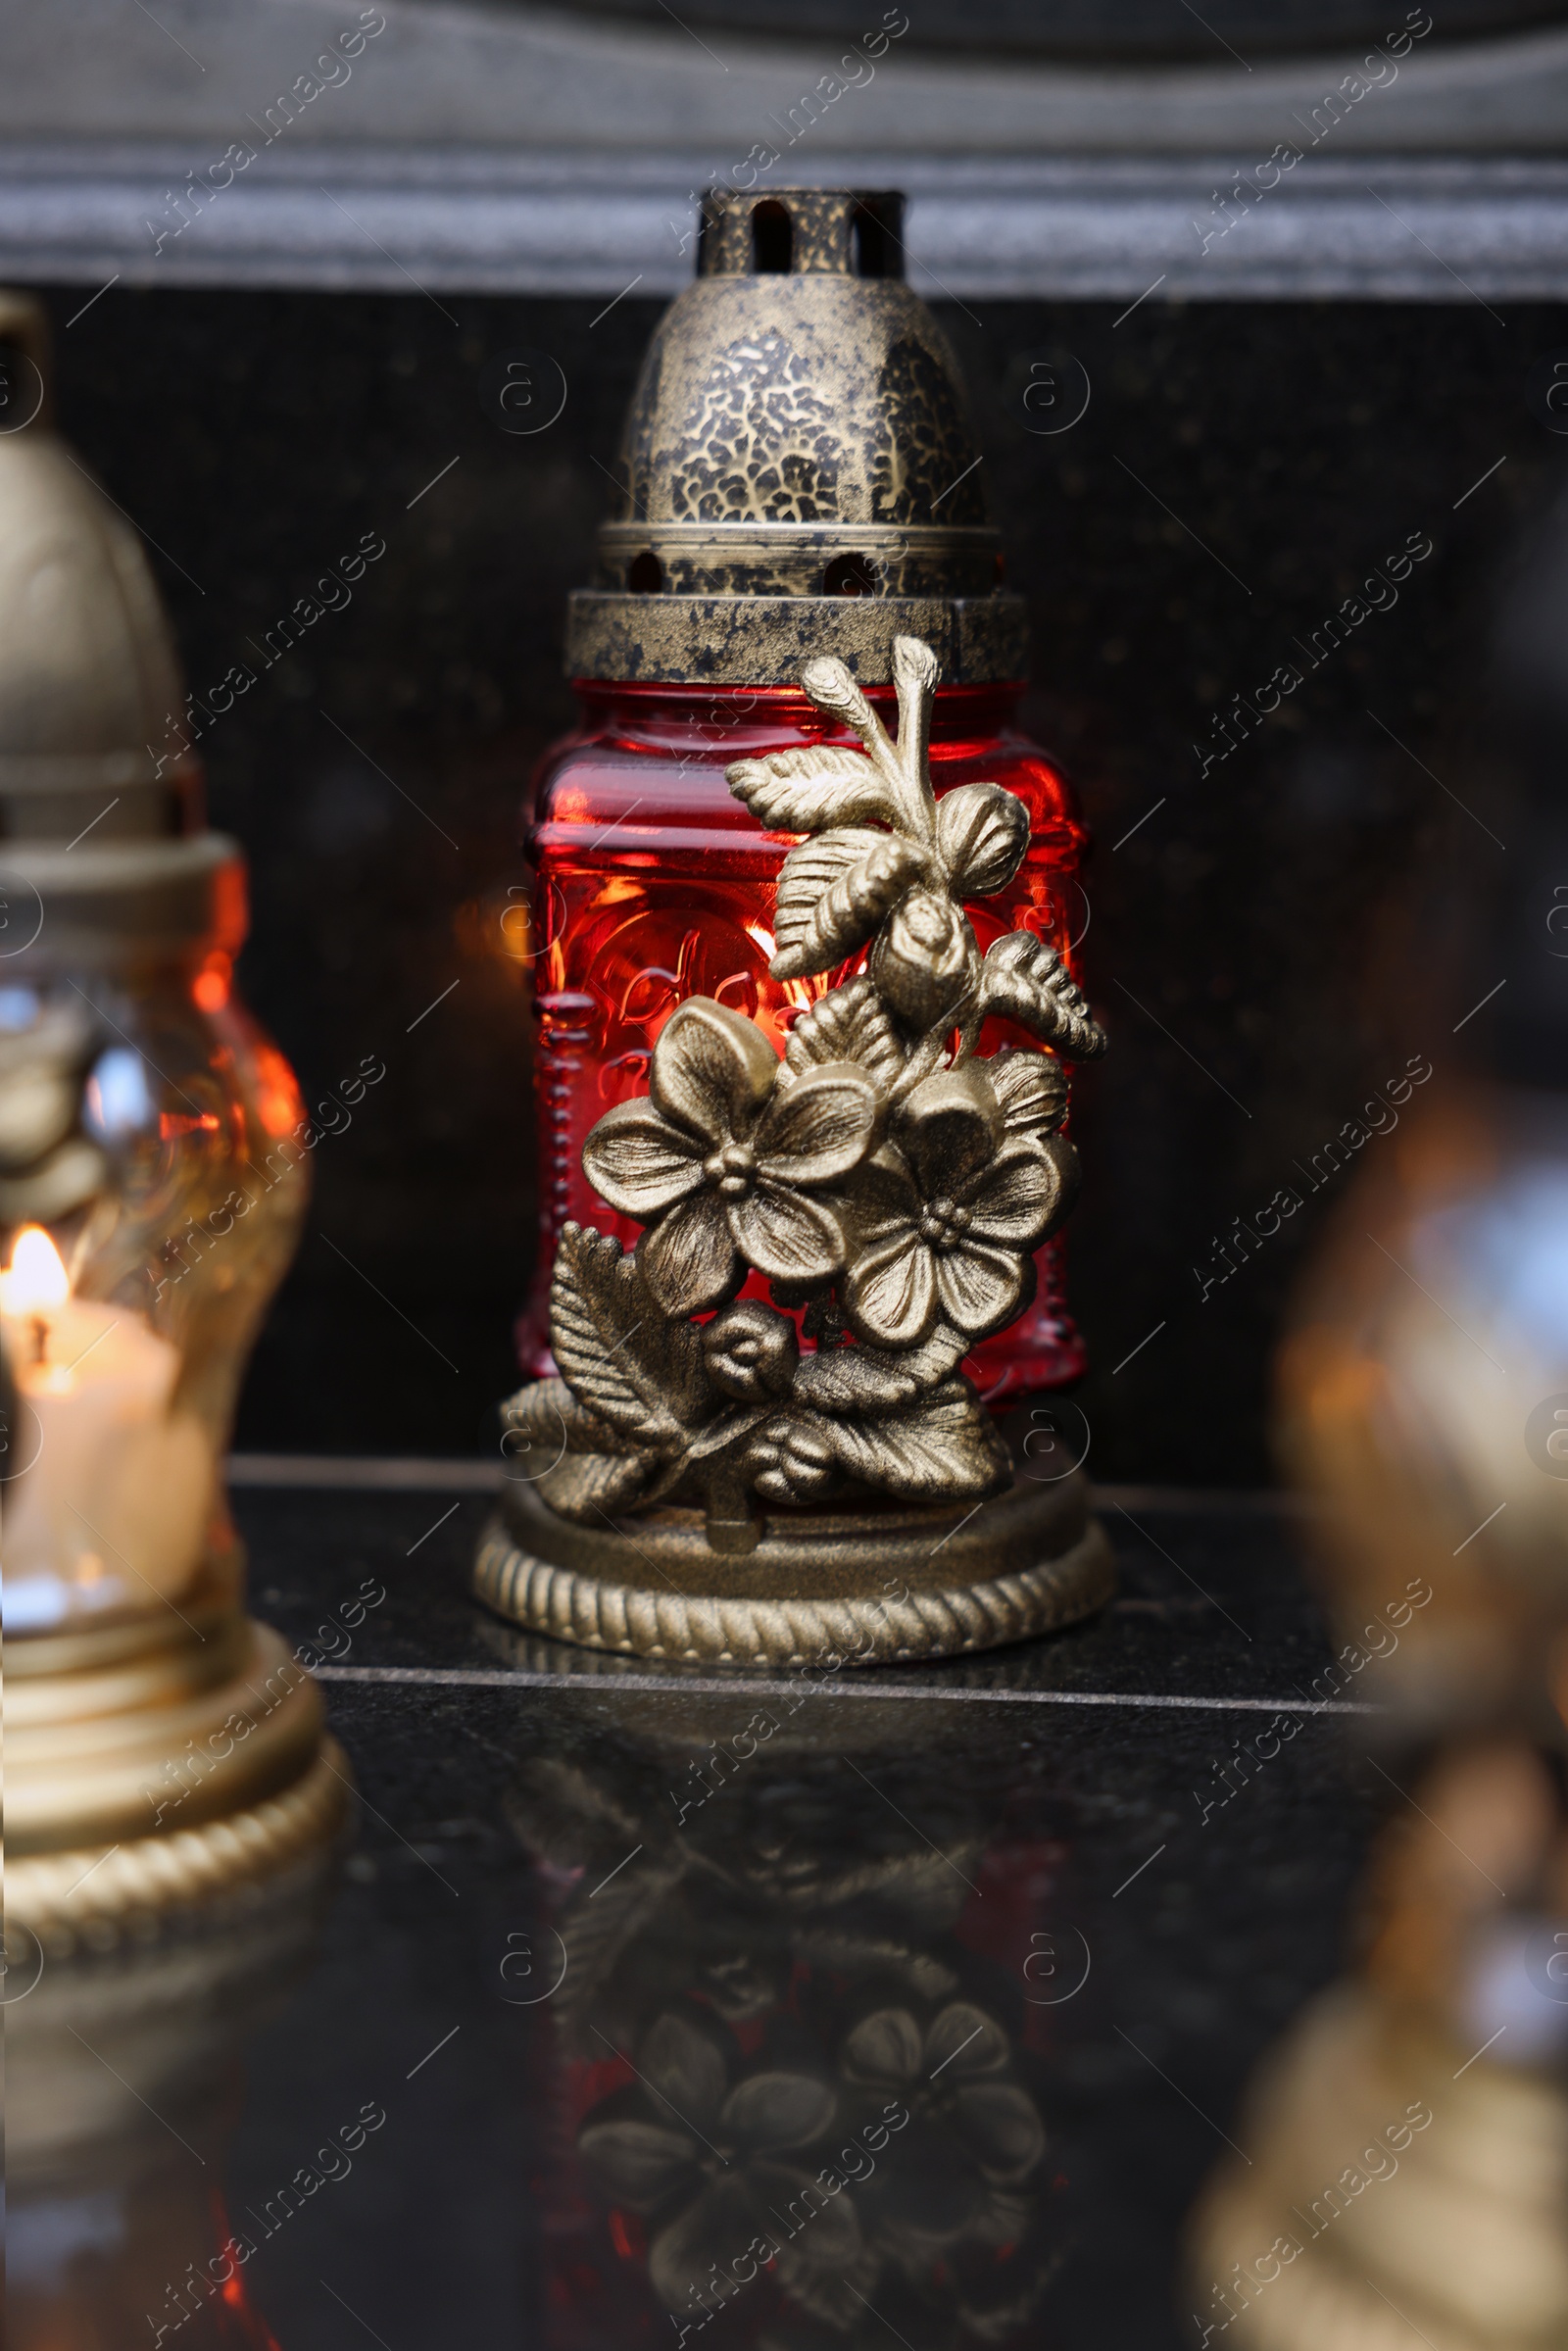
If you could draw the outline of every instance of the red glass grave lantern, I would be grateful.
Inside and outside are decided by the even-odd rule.
[[[705,200],[697,277],[657,328],[626,421],[615,513],[600,531],[599,585],[572,596],[566,650],[582,719],[543,762],[527,838],[537,876],[542,1248],[537,1285],[518,1336],[526,1369],[548,1371],[547,1292],[560,1228],[570,1217],[631,1242],[636,1230],[595,1196],[579,1162],[583,1138],[610,1105],[646,1091],[651,1050],[672,1009],[691,995],[708,995],[760,1024],[780,1046],[791,1021],[857,966],[782,983],[771,976],[774,881],[794,836],[765,833],[725,785],[728,763],[843,737],[793,682],[809,657],[839,655],[881,711],[891,711],[894,636],[921,637],[941,660],[930,758],[936,792],[986,779],[1019,794],[1032,814],[1030,850],[1007,890],[968,909],[982,950],[1008,928],[1029,928],[1072,962],[1084,906],[1078,874],[1088,836],[1068,782],[1014,720],[1026,666],[1023,601],[999,587],[1003,563],[952,354],[934,318],[902,280],[902,198],[891,194],[782,190],[765,198],[717,191]],[[1058,1239],[1040,1249],[1035,1302],[1013,1326],[979,1345],[967,1366],[993,1402],[1063,1384],[1083,1371],[1083,1346],[1064,1302]],[[1001,1020],[988,1024],[983,1051],[1025,1039]]]

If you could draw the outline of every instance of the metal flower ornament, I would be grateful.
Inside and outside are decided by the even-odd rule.
[[[758,1026],[712,999],[690,998],[667,1020],[653,1053],[648,1097],[613,1106],[588,1134],[581,1162],[599,1197],[645,1228],[635,1248],[567,1223],[554,1263],[551,1342],[561,1377],[528,1385],[502,1409],[513,1431],[561,1454],[537,1488],[557,1514],[588,1524],[640,1503],[706,1502],[711,1547],[744,1552],[760,1538],[761,1504],[811,1504],[878,1493],[911,1503],[983,1498],[1007,1487],[1013,1472],[992,1420],[958,1364],[974,1343],[1013,1321],[1034,1293],[1033,1254],[1072,1205],[1077,1155],[1060,1131],[1068,1095],[1061,1059],[1099,1055],[1106,1041],[1057,954],[1030,932],[1008,933],[982,957],[963,905],[1005,888],[1028,847],[1028,812],[1017,796],[987,782],[933,795],[927,756],[937,664],[928,645],[901,637],[893,649],[900,727],[894,742],[841,661],[813,660],[801,682],[816,709],[853,728],[864,749],[823,744],[734,764],[728,785],[767,830],[806,836],[784,860],[777,889],[772,974],[786,980],[860,964],[794,1022],[782,1060]],[[994,1013],[1018,1023],[1047,1048],[975,1058],[982,1022]],[[766,1279],[773,1302],[737,1296],[752,1272]]]

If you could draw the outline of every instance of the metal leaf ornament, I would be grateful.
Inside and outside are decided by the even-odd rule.
[[[811,661],[801,683],[817,709],[853,729],[862,747],[821,745],[734,763],[728,786],[766,829],[806,835],[785,858],[777,888],[772,973],[782,979],[832,971],[863,950],[863,963],[796,1021],[782,1060],[758,1026],[706,997],[680,1004],[658,1038],[646,1097],[612,1107],[586,1137],[581,1163],[598,1196],[644,1228],[635,1249],[568,1223],[557,1251],[551,1329],[561,1380],[533,1383],[504,1409],[520,1442],[557,1455],[537,1489],[558,1514],[585,1522],[655,1501],[706,1503],[710,1545],[744,1552],[760,1538],[760,1508],[882,1494],[938,1504],[1000,1493],[1012,1476],[1005,1450],[959,1360],[975,1342],[1011,1322],[1034,1294],[1033,1253],[1068,1211],[1077,1186],[1077,1155],[1060,1132],[1068,1092],[1060,1058],[1098,1055],[1106,1042],[1058,955],[1030,932],[1008,933],[982,958],[963,906],[1006,888],[1026,853],[1030,825],[1023,802],[997,784],[964,784],[936,801],[927,764],[937,661],[919,640],[895,640],[896,741],[841,661]],[[1049,1049],[974,1057],[982,1021],[993,1012],[1017,1022]],[[737,1295],[752,1272],[768,1281],[775,1303]]]

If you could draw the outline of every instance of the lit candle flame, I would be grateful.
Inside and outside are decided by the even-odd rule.
[[[38,1315],[65,1303],[70,1295],[70,1280],[65,1264],[47,1232],[38,1225],[24,1225],[17,1236],[10,1264],[0,1275],[0,1311],[17,1316]]]

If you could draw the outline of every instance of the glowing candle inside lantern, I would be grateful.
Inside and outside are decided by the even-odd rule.
[[[128,1305],[74,1298],[67,1269],[47,1232],[30,1225],[18,1234],[10,1264],[0,1275],[0,1331],[20,1409],[12,1442],[16,1464],[0,1530],[6,1624],[13,1632],[52,1624],[87,1610],[143,1606],[178,1592],[198,1564],[214,1487],[214,1461],[206,1435],[192,1414],[170,1410],[180,1366],[179,1350]]]

